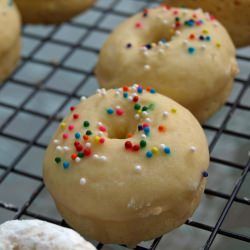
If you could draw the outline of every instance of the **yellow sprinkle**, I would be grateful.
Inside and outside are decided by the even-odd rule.
[[[65,122],[61,122],[60,124],[60,128],[63,129],[65,129],[66,125],[66,123]]]
[[[94,138],[95,142],[99,142],[100,137],[99,136],[95,136]]]
[[[175,33],[174,29],[170,29],[170,35],[174,35]]]
[[[176,108],[172,108],[171,111],[172,113],[176,113],[177,112]]]
[[[206,35],[208,34],[208,30],[204,29],[203,31],[202,29],[202,33]]]
[[[159,149],[157,147],[153,147],[152,150],[153,153],[158,153]]]
[[[142,113],[142,110],[138,110],[137,113],[140,114]]]
[[[215,44],[217,48],[220,48],[221,47],[221,43],[218,42]]]

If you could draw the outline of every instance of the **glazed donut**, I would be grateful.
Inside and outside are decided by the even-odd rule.
[[[202,8],[206,11],[208,11],[212,14],[216,16],[221,23],[225,26],[232,38],[236,46],[239,47],[245,46],[250,44],[250,20],[249,16],[250,10],[250,0],[201,0],[165,0],[164,2],[171,5],[176,6],[184,6],[191,8]]]
[[[50,223],[38,220],[15,220],[11,221],[8,221],[0,225],[0,249],[3,250],[96,250],[90,243],[86,241],[77,233],[70,229],[61,227]]]
[[[107,91],[103,89],[99,90],[97,94],[87,99],[83,99],[79,105],[71,108],[71,112],[60,125],[46,151],[44,163],[44,180],[47,187],[55,201],[58,209],[67,223],[84,236],[88,236],[103,243],[122,243],[132,246],[143,240],[149,240],[173,229],[183,223],[193,213],[199,202],[205,186],[209,159],[207,143],[202,129],[197,121],[190,112],[172,100],[156,92],[151,88],[145,89],[135,84],[133,87],[125,87]]]
[[[0,0],[0,32],[1,36],[0,45],[0,82],[4,80],[9,76],[16,66],[20,56],[21,39],[20,32],[20,24],[21,26],[20,16],[18,11],[14,5],[8,5],[7,0]]]
[[[25,0],[15,0],[16,3],[21,12],[24,23],[31,23],[35,24],[40,23],[48,24],[59,23],[66,21],[69,19],[85,10],[95,3],[95,0],[72,0],[68,1],[64,0]]]
[[[166,95],[178,102],[190,110],[200,122],[204,121],[222,106],[231,91],[233,79],[237,73],[238,69],[235,57],[235,49],[225,29],[212,17],[204,13],[200,10],[193,10],[174,8],[160,7],[146,10],[126,20],[116,28],[107,40],[100,52],[99,60],[96,67],[96,75],[102,87],[107,88],[119,87],[123,85],[143,82],[147,85],[154,87],[160,93]]]

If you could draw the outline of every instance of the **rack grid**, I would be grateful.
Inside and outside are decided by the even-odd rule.
[[[4,83],[0,85],[0,223],[10,219],[31,218],[36,218],[60,225],[67,226],[56,210],[52,201],[43,184],[41,169],[42,157],[50,138],[62,117],[67,113],[68,107],[78,102],[79,97],[83,95],[88,96],[94,93],[98,86],[93,72],[100,48],[112,29],[120,22],[129,16],[151,4],[149,0],[99,0],[95,6],[88,11],[66,23],[56,26],[37,26],[25,25],[22,30],[23,46],[21,61],[12,76]],[[227,249],[250,249],[250,177],[249,173],[250,165],[250,92],[250,47],[238,50],[237,57],[240,66],[241,72],[235,80],[233,92],[228,101],[220,111],[203,126],[208,138],[211,157],[210,175],[205,194],[200,206],[193,216],[181,227],[173,232],[148,242],[143,242],[136,246],[135,250],[196,249],[212,249],[216,250]],[[125,246],[107,245],[92,241],[98,249],[115,249],[120,250],[131,249]]]

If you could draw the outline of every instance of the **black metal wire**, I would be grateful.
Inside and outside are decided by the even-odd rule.
[[[44,185],[41,177],[23,170],[15,168],[20,161],[30,148],[34,146],[45,149],[44,145],[38,142],[39,138],[51,124],[52,122],[59,121],[57,114],[64,109],[68,102],[73,98],[78,98],[77,92],[87,81],[93,75],[93,71],[80,70],[73,67],[65,66],[64,62],[74,53],[75,49],[92,52],[98,54],[98,50],[82,45],[86,38],[90,35],[92,31],[99,31],[107,34],[111,30],[103,28],[99,28],[99,24],[104,20],[106,14],[113,14],[124,17],[128,17],[129,15],[120,11],[114,10],[119,1],[114,1],[106,10],[99,7],[93,7],[94,10],[100,12],[101,14],[94,24],[90,26],[71,21],[67,24],[73,27],[85,28],[87,31],[79,40],[76,44],[72,44],[63,40],[52,38],[61,26],[54,26],[45,38],[30,33],[23,29],[23,37],[33,39],[39,42],[28,56],[23,56],[22,61],[15,71],[13,75],[9,80],[17,85],[24,86],[28,86],[32,91],[22,103],[18,107],[0,101],[0,106],[14,110],[13,114],[0,126],[0,136],[22,142],[26,145],[22,151],[10,166],[0,165],[0,169],[5,170],[0,177],[0,186],[10,173],[14,173],[39,182],[38,186],[30,195],[29,199],[20,207],[0,201],[0,208],[6,209],[15,213],[13,218],[17,219],[23,216],[27,216],[51,222],[60,225],[67,226],[65,222],[48,217],[28,210],[28,209],[44,188]],[[207,188],[204,194],[225,199],[227,202],[218,219],[214,227],[212,226],[194,221],[188,220],[186,225],[210,232],[210,236],[204,244],[204,249],[209,250],[218,234],[246,242],[250,242],[250,237],[248,236],[221,229],[221,225],[227,216],[231,206],[234,203],[242,204],[250,206],[250,201],[237,196],[238,192],[244,181],[249,171],[250,165],[250,160],[244,165],[215,157],[211,157],[211,162],[223,164],[224,166],[238,169],[243,172],[234,187],[232,193],[228,194]],[[225,134],[239,138],[250,140],[250,135],[237,131],[233,131],[227,128],[227,124],[237,109],[244,110],[250,112],[250,107],[240,104],[243,95],[250,84],[250,76],[248,80],[236,79],[237,83],[242,85],[242,88],[234,102],[227,102],[225,105],[230,109],[219,127],[208,125],[202,126],[209,131],[213,131],[215,135],[209,146],[210,152],[212,152],[223,134]],[[31,114],[46,119],[46,123],[40,130],[32,140],[20,138],[11,134],[7,134],[3,131],[17,115],[20,112]],[[40,90],[65,96],[65,100],[53,115],[49,116],[36,111],[25,110],[25,106]],[[70,94],[63,91],[53,89],[43,84],[51,78],[58,69],[66,70],[71,72],[85,74],[86,76],[75,88]],[[39,83],[35,85],[31,85],[27,82],[23,80],[18,80],[13,77],[25,66],[27,62],[53,67],[50,73]],[[67,46],[69,50],[59,62],[46,62],[33,57],[47,42],[57,45]],[[149,248],[137,246],[133,249],[137,250],[157,250],[158,246],[161,241],[162,237],[155,239]],[[236,57],[240,60],[250,62],[250,57],[241,55]],[[96,249],[103,249],[103,244],[99,243]],[[0,85],[0,91],[7,83]],[[144,0],[145,3],[150,3],[150,0]]]

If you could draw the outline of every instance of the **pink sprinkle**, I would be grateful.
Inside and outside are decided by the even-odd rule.
[[[217,19],[213,16],[211,15],[210,15],[210,20],[213,21]]]
[[[178,15],[179,11],[178,13],[178,10],[177,10],[173,11],[173,13],[174,15]]]
[[[143,26],[142,22],[138,21],[135,23],[135,27],[138,28],[142,28]]]
[[[74,125],[69,125],[68,128],[70,131],[74,129]]]
[[[145,123],[143,124],[143,128],[149,127],[149,124]]]
[[[104,138],[100,138],[99,141],[100,144],[102,144],[106,141],[105,140]]]
[[[106,132],[107,131],[106,127],[101,125],[100,127],[99,125],[99,130],[103,132]]]
[[[68,139],[69,135],[70,134],[64,133],[63,135],[63,139]]]
[[[116,109],[116,113],[118,116],[122,116],[124,113],[125,112],[121,109],[120,108]]]
[[[196,24],[197,26],[202,25],[202,21],[201,20],[197,20],[199,21],[196,21]]]

